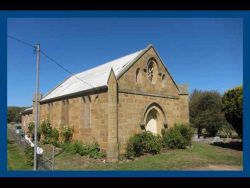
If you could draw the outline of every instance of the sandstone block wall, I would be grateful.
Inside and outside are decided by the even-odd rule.
[[[32,113],[33,112],[29,113],[22,114],[22,128],[26,133],[28,130],[28,126],[30,122],[34,122],[34,117]]]
[[[162,108],[166,116],[166,122],[169,127],[173,127],[175,123],[188,122],[187,113],[183,106],[184,106],[180,100],[181,99],[167,99],[165,98],[148,96],[131,94],[119,93],[118,114],[118,139],[120,151],[118,151],[122,154],[125,152],[126,144],[129,138],[135,134],[140,133],[144,130],[140,126],[143,117],[143,113],[146,106],[150,104],[155,103],[159,104]],[[157,126],[159,134],[164,127],[161,123],[161,126]],[[183,108],[181,111],[180,112],[180,108]]]
[[[84,142],[91,142],[95,140],[99,143],[102,149],[107,149],[107,141],[108,131],[107,127],[108,123],[108,113],[107,109],[108,103],[108,97],[107,93],[99,93],[101,94],[96,94],[66,99],[68,100],[68,112],[69,122],[68,126],[72,127],[74,129],[73,140],[80,140]],[[51,125],[61,131],[64,125],[62,121],[64,115],[62,112],[63,99],[58,101],[50,102],[50,104],[52,103],[53,108],[53,112],[52,119],[50,119]],[[50,117],[49,112],[48,103],[42,103],[41,106],[41,110],[40,121],[45,120]],[[86,105],[90,105],[87,107],[90,108],[89,121],[90,125],[86,126],[85,115]]]
[[[67,121],[69,126],[73,127],[74,131],[73,139],[88,142],[95,140],[100,144],[101,148],[107,151],[108,157],[111,161],[116,160],[119,154],[124,154],[128,139],[135,134],[145,130],[140,126],[146,121],[143,121],[146,107],[156,103],[159,107],[159,114],[157,125],[157,133],[160,133],[162,128],[175,126],[174,123],[189,122],[189,116],[188,95],[180,95],[179,90],[172,77],[155,51],[154,48],[150,48],[144,55],[117,80],[112,71],[108,82],[108,91],[105,92],[66,98],[55,101],[41,103],[40,108],[40,121],[50,119],[51,124],[60,131]],[[153,58],[156,63],[154,67],[154,83],[148,78],[147,67],[147,62]],[[24,125],[33,119],[33,115],[22,115],[22,121]],[[64,101],[67,100],[67,110],[65,110]]]
[[[164,66],[154,49],[150,48],[128,71],[124,73],[118,81],[118,133],[119,151],[122,155],[124,153],[128,139],[135,134],[143,131],[140,125],[142,123],[143,115],[146,106],[155,103],[159,104],[161,107],[165,116],[168,127],[172,127],[176,123],[189,122],[188,95],[180,95],[177,87],[174,81],[168,71]],[[149,79],[147,73],[147,62],[153,58],[157,64],[154,68],[154,74],[155,80],[153,84]],[[164,128],[162,120],[159,127],[157,124],[157,132],[160,133],[162,128]],[[140,72],[139,80],[136,76],[139,70]]]

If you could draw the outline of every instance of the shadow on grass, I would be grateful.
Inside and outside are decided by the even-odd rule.
[[[236,141],[238,142],[228,142],[230,143],[217,142],[210,145],[212,145],[224,148],[235,149],[233,150],[242,151],[243,149],[243,142]]]

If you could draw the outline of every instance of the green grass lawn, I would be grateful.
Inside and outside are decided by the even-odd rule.
[[[234,149],[222,148],[222,147],[199,143],[194,143],[191,148],[183,150],[168,150],[160,154],[156,155],[146,155],[139,158],[133,161],[122,161],[115,163],[104,163],[100,160],[88,159],[77,154],[75,154],[64,152],[57,156],[55,160],[55,170],[182,170],[189,169],[187,170],[196,169],[201,167],[205,167],[209,165],[222,165],[242,167],[242,151],[238,151]],[[16,144],[12,142],[8,142],[8,170],[32,170],[32,167],[26,164],[26,158],[23,150]]]
[[[32,170],[32,167],[26,164],[26,157],[23,150],[19,147],[18,148],[17,144],[11,141],[12,142],[8,142],[8,149],[7,153],[8,161],[8,170]]]
[[[100,161],[91,160],[76,154],[72,154],[64,152],[56,157],[56,161],[55,168],[57,170],[176,170],[195,169],[201,167],[205,167],[209,165],[220,165],[237,166],[242,167],[242,151],[238,151],[233,149],[224,148],[200,143],[194,143],[192,147],[184,150],[169,150],[163,153],[156,155],[147,155],[137,159],[133,161],[122,161],[115,163],[104,163]]]

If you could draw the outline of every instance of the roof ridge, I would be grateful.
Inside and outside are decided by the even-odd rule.
[[[140,49],[142,50],[139,50],[135,52],[128,54],[118,58],[114,59],[102,64],[96,66],[86,70],[75,74],[77,77],[77,75],[82,73],[85,72],[90,71],[94,69],[99,68],[103,66],[104,67],[106,65],[110,64],[115,61],[117,61],[121,59],[134,54],[144,50],[145,49]]]
[[[45,101],[49,99],[55,97],[50,97],[47,99],[46,98],[58,88],[61,86],[63,87],[63,84],[69,80],[74,77],[78,77],[84,80],[86,76],[87,77],[86,80],[90,79],[90,74],[94,74],[96,72],[92,72],[95,70],[99,70],[101,72],[96,76],[104,75],[102,79],[105,79],[105,75],[107,70],[105,70],[106,67],[108,68],[113,68],[117,75],[120,73],[123,68],[129,66],[127,65],[134,61],[134,59],[136,59],[146,48],[143,49],[139,50],[132,53],[130,53],[121,57],[111,60],[105,63],[80,72],[70,76],[65,79],[54,88],[44,95],[41,101]],[[119,66],[114,68],[115,64],[114,65],[112,64],[116,62],[117,62],[116,66],[117,65],[121,64],[120,68]],[[99,87],[97,81],[97,84],[93,84],[94,86],[93,88]],[[123,64],[121,63],[123,58],[125,62]],[[62,94],[61,96],[68,95],[66,94]],[[86,88],[82,90],[82,91],[86,90]],[[127,59],[130,57],[132,59]],[[73,85],[69,83],[67,83],[70,85]],[[121,62],[119,62],[120,60]],[[86,82],[88,82],[87,80]],[[134,56],[136,57],[133,57]]]

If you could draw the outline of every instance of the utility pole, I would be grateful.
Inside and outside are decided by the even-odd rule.
[[[36,107],[35,116],[35,122],[34,139],[34,171],[38,170],[37,169],[37,131],[39,123],[38,105],[39,89],[39,77],[40,61],[40,44],[38,44],[35,46],[36,50],[36,64],[37,62],[36,67],[36,99],[35,103]]]

